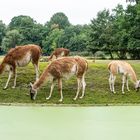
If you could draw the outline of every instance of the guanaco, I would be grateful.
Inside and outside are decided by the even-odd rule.
[[[35,100],[37,93],[37,91],[45,81],[50,80],[51,82],[51,86],[50,93],[48,97],[46,97],[46,101],[47,100],[51,98],[54,87],[54,81],[58,80],[58,89],[61,97],[59,101],[62,102],[63,98],[62,89],[62,79],[64,78],[68,78],[72,76],[72,75],[76,75],[77,79],[78,86],[76,95],[74,99],[75,100],[76,100],[79,94],[81,87],[82,89],[82,95],[79,97],[82,98],[84,97],[86,84],[85,79],[85,75],[88,68],[88,64],[86,60],[80,57],[63,57],[58,59],[57,59],[53,61],[48,66],[44,71],[40,77],[34,84],[30,83],[30,96],[32,100]]]
[[[9,51],[4,58],[0,66],[0,74],[1,74],[5,71],[9,71],[9,75],[8,79],[4,88],[5,89],[7,88],[12,75],[14,76],[14,84],[12,88],[15,88],[16,86],[17,72],[16,68],[19,67],[23,67],[27,65],[31,60],[34,66],[36,74],[36,80],[38,79],[39,75],[39,71],[38,64],[41,53],[41,48],[38,46],[33,44],[29,44],[29,45],[20,46],[16,46],[16,47],[9,50]]]
[[[129,89],[128,80],[129,76],[131,80],[134,83],[136,91],[137,90],[138,90],[140,86],[140,80],[137,80],[137,77],[135,72],[130,64],[124,61],[113,61],[108,64],[109,74],[110,72],[109,80],[109,84],[111,92],[116,93],[114,87],[116,76],[116,75],[120,73],[121,75],[122,73],[122,92],[124,95],[124,84],[126,83],[127,90],[130,91]]]
[[[48,61],[51,61],[56,59],[62,57],[68,56],[70,52],[70,50],[65,48],[58,48],[54,50],[51,55],[48,59]]]

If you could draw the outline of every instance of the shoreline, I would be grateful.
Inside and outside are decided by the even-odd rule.
[[[133,104],[130,103],[126,104],[128,103],[124,104],[119,103],[115,104],[48,104],[44,103],[46,104],[42,104],[32,103],[34,104],[28,103],[0,103],[0,106],[16,106],[23,107],[21,106],[26,107],[26,106],[29,107],[106,107],[121,106],[140,106],[139,102],[137,105],[137,103],[133,103]]]

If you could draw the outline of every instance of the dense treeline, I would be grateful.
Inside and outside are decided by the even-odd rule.
[[[20,15],[22,16],[13,17],[9,25],[5,25],[1,20],[0,22],[0,53],[7,52],[11,48],[15,47],[17,45],[31,44],[32,43],[37,44],[41,46],[45,55],[49,55],[55,48],[62,47],[70,49],[73,52],[78,52],[84,55],[92,55],[99,56],[103,58],[107,57],[111,58],[128,59],[128,58],[135,59],[140,59],[140,5],[139,0],[137,0],[135,5],[129,5],[125,10],[122,5],[118,5],[116,8],[111,11],[105,9],[102,11],[98,12],[97,17],[92,19],[90,25],[72,25],[69,21],[68,17],[63,13],[57,13],[52,16],[50,20],[44,25],[37,23],[32,17]]]
[[[92,20],[90,37],[89,48],[92,52],[95,52],[99,50],[105,51],[107,53],[113,58],[113,54],[115,53],[119,59],[125,59],[129,56],[131,58],[136,59],[140,58],[140,10],[140,4],[138,4],[133,6],[129,5],[125,11],[121,5],[119,5],[114,9],[112,10],[112,14],[107,10],[106,10],[99,12],[97,18]]]

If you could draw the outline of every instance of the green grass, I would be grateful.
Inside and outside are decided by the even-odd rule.
[[[77,99],[75,102],[73,99],[75,95],[77,87],[76,77],[72,77],[71,79],[67,80],[63,80],[63,91],[64,99],[62,103],[60,104],[67,104],[94,105],[103,105],[114,104],[112,105],[121,104],[140,104],[140,92],[136,92],[134,89],[133,83],[129,82],[130,90],[132,91],[128,92],[126,91],[124,95],[121,94],[121,75],[117,76],[116,82],[115,84],[115,88],[117,92],[116,94],[112,94],[109,90],[108,79],[109,74],[107,68],[107,64],[110,62],[107,60],[97,60],[96,63],[89,61],[89,68],[86,75],[86,84],[87,82],[85,97],[82,99]],[[5,72],[3,75],[0,75],[0,103],[16,103],[45,104],[59,104],[58,100],[59,100],[60,96],[57,89],[57,82],[54,89],[53,94],[50,100],[46,100],[44,96],[49,95],[50,87],[50,83],[46,83],[38,90],[38,94],[36,100],[31,102],[30,97],[31,96],[26,95],[29,93],[29,83],[31,82],[33,83],[35,79],[35,73],[32,64],[29,64],[27,67],[19,68],[18,69],[17,86],[15,90],[11,88],[13,84],[13,80],[12,78],[10,82],[7,90],[3,90],[3,88],[7,80],[8,73]],[[140,61],[129,61],[129,62],[133,67],[136,72],[138,77],[140,77]],[[42,72],[47,65],[48,63],[44,62],[40,62],[40,71]]]

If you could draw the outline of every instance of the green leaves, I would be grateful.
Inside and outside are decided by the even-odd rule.
[[[14,29],[14,30],[9,31],[7,32],[5,37],[3,38],[2,45],[2,49],[3,51],[7,51],[11,48],[14,48],[15,46],[20,44],[22,39],[23,39],[23,37],[19,32],[19,31]]]
[[[69,26],[70,26],[70,24],[67,16],[63,13],[61,12],[57,12],[59,13],[54,14],[51,18],[49,22],[46,23],[46,25],[49,29],[50,27],[50,30],[55,28],[64,29]]]
[[[6,31],[6,26],[0,19],[0,45],[1,47],[2,40],[5,35]]]
[[[135,51],[138,50],[139,50],[140,46],[139,45],[140,35],[139,30],[140,32],[140,4],[137,4],[133,6],[131,5],[129,5],[125,11],[122,6],[123,5],[119,5],[114,9],[113,9],[111,15],[110,12],[107,10],[100,11],[97,15],[97,18],[92,20],[91,23],[91,31],[89,36],[90,38],[89,45],[88,47],[91,52],[96,53],[96,51],[104,51],[109,54],[110,54],[110,57],[113,58],[113,54],[115,54],[121,59],[125,59],[129,57],[131,57],[133,59],[138,59],[140,55]]]
[[[105,9],[97,13],[97,17],[92,19],[90,25],[74,25],[70,24],[68,18],[64,13],[60,12],[56,13],[51,17],[50,21],[47,21],[45,25],[39,24],[32,18],[28,16],[21,15],[16,17],[13,17],[9,25],[7,26],[0,21],[0,45],[2,49],[6,51],[11,48],[19,44],[20,45],[32,43],[37,44],[41,46],[44,54],[49,55],[55,48],[59,48],[61,47],[69,49],[76,54],[79,52],[86,52],[94,54],[104,54],[103,57],[108,56],[112,59],[124,59],[128,58],[135,59],[139,59],[140,57],[139,53],[140,47],[140,3],[136,0],[136,5],[129,5],[125,10],[122,5],[117,5],[117,7],[111,11]],[[95,52],[100,51],[97,53]]]
[[[53,30],[49,33],[48,37],[47,35],[46,37],[43,41],[42,43],[44,47],[43,48],[43,52],[48,55],[56,48],[58,48],[58,42],[64,31],[62,30],[64,29],[59,29],[57,28]]]

